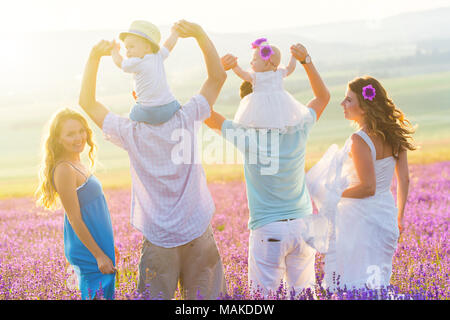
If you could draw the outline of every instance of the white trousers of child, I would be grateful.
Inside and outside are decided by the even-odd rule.
[[[303,240],[300,234],[301,219],[293,219],[295,220],[279,221],[273,222],[251,231],[250,232],[248,266],[248,279],[251,292],[254,293],[258,291],[266,297],[270,292],[276,293],[282,283],[284,288],[287,289],[288,297],[290,291],[294,289],[296,295],[306,288],[313,288],[315,281],[315,255],[316,251]]]

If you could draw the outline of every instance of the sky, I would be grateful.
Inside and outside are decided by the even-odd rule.
[[[0,13],[0,69],[4,80],[0,79],[0,86],[13,80],[18,81],[24,76],[41,72],[39,68],[50,61],[52,55],[58,55],[71,48],[59,48],[57,40],[53,45],[39,40],[39,34],[34,40],[31,48],[29,42],[30,36],[23,32],[78,30],[104,30],[108,31],[127,30],[133,20],[142,19],[150,21],[160,27],[170,26],[179,19],[184,19],[198,23],[209,33],[251,33],[335,22],[362,20],[368,22],[376,22],[383,18],[403,13],[450,6],[450,0],[307,0],[225,0],[221,1],[211,0],[76,0],[1,0]],[[0,97],[4,90],[0,87]]]
[[[165,0],[161,1],[147,0],[128,0],[124,1],[108,0],[12,0],[2,2],[0,13],[0,33],[59,30],[126,29],[133,20],[142,19],[148,20],[157,25],[170,25],[181,18],[201,24],[207,31],[224,33],[231,32],[250,32],[264,30],[351,20],[375,20],[405,12],[418,11],[446,6],[450,6],[450,0],[338,0],[228,0],[223,1],[209,0]]]

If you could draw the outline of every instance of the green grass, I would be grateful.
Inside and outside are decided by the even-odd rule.
[[[37,187],[38,183],[37,178],[32,176],[28,177],[19,177],[0,180],[0,199],[19,197],[32,196]],[[442,147],[441,143],[430,143],[426,145],[420,150],[409,153],[408,158],[410,164],[425,164],[446,161],[450,161],[450,140],[447,140],[447,147]],[[205,170],[206,176],[208,182],[225,182],[239,180],[244,181],[243,166],[238,164],[232,165],[222,164],[224,165],[217,164],[215,165],[203,165]],[[96,174],[105,189],[115,189],[130,188],[131,184],[131,180],[128,166],[123,168],[109,169],[97,169]],[[307,152],[305,168],[307,170],[313,166],[321,157],[321,153],[312,154]]]

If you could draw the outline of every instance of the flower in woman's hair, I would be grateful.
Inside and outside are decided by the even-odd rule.
[[[267,42],[267,39],[265,38],[259,38],[253,42],[252,41],[252,45],[251,43],[253,49],[254,49],[260,46],[262,43]]]
[[[271,55],[275,53],[274,52],[270,45],[263,45],[265,46],[260,47],[260,55],[263,60],[269,60]]]
[[[376,95],[376,91],[375,88],[373,88],[371,84],[368,85],[362,88],[362,94],[365,100],[370,100],[371,102]]]

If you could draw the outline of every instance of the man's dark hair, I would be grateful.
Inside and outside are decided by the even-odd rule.
[[[253,92],[252,84],[250,83],[251,82],[245,81],[241,84],[240,89],[240,95],[241,99],[243,98],[247,95]]]

